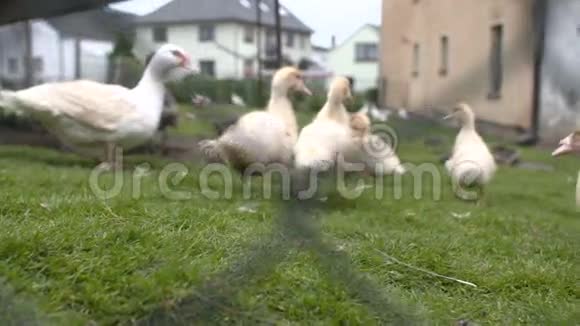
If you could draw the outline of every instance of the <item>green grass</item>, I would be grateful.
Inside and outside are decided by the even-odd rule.
[[[260,239],[268,239],[280,213],[277,202],[253,199],[260,204],[255,213],[239,211],[245,202],[239,193],[242,185],[236,181],[233,199],[209,200],[201,194],[198,177],[200,167],[191,164],[186,178],[171,188],[191,192],[190,200],[168,200],[158,186],[159,172],[168,161],[151,157],[131,157],[127,163],[131,166],[150,161],[154,170],[142,177],[142,194],[138,199],[133,196],[130,170],[124,173],[125,183],[121,195],[109,200],[100,200],[91,193],[88,181],[93,163],[73,155],[36,148],[0,147],[0,276],[11,286],[5,296],[0,288],[0,299],[24,302],[18,311],[40,311],[44,319],[59,324],[85,324],[90,320],[104,325],[129,324],[161,309],[175,307],[180,300],[203,292],[209,279],[229,285],[228,295],[233,304],[213,313],[224,323],[256,324],[250,317],[279,324],[378,324],[377,315],[365,301],[349,292],[340,278],[341,260],[323,255],[291,242],[279,244],[280,254],[272,248],[273,261],[260,260],[266,270],[262,277],[237,280],[228,278],[226,270],[246,255]],[[316,221],[320,221],[324,241],[348,257],[353,268],[374,282],[377,290],[418,315],[429,324],[449,325],[463,318],[481,325],[569,325],[578,321],[578,264],[580,217],[574,206],[574,187],[578,166],[576,158],[552,159],[545,151],[527,149],[522,152],[526,159],[555,165],[555,173],[502,168],[488,191],[488,203],[480,208],[455,200],[446,177],[442,200],[412,198],[412,178],[405,177],[404,197],[398,201],[393,199],[393,178],[385,178],[386,196],[377,201],[369,188],[360,199],[349,201],[333,196],[315,211]],[[453,132],[421,123],[398,122],[395,128],[400,131],[400,157],[407,163],[437,162],[439,152],[426,150],[422,141],[427,134],[441,134],[451,144]],[[388,261],[380,251],[414,266],[475,283],[476,288],[432,276]],[[181,127],[179,133],[208,136],[214,132],[202,120]],[[217,187],[221,183],[213,179],[212,186]],[[110,175],[104,183],[112,184]],[[457,218],[468,212],[470,217]]]

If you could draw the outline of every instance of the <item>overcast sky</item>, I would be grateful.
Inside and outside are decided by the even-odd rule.
[[[381,0],[281,0],[281,3],[291,11],[316,32],[313,37],[314,45],[329,46],[332,35],[336,35],[337,39],[339,43],[347,38],[358,28],[364,24],[370,23],[379,25],[381,16]],[[146,14],[171,1],[172,0],[131,0],[112,6],[118,9],[130,11],[139,14]]]

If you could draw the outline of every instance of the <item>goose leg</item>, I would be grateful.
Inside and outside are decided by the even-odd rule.
[[[113,168],[117,171],[121,171],[123,168],[123,149],[115,144],[111,144],[112,152],[112,164]]]
[[[115,151],[115,145],[112,143],[106,142],[108,143],[104,143],[104,158],[103,163],[99,164],[98,168],[106,171],[110,171],[115,168],[117,168],[116,164]]]
[[[483,185],[479,185],[481,186],[478,186],[478,194],[477,203],[477,207],[481,207],[481,206],[485,205],[486,201],[486,194],[485,189]]]

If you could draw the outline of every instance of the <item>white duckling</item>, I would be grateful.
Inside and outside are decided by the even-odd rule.
[[[101,167],[119,167],[119,161],[115,154],[115,147],[128,150],[146,143],[156,134],[164,106],[165,82],[183,77],[188,73],[197,72],[192,68],[190,58],[183,49],[171,44],[166,44],[157,50],[148,65],[138,85],[131,90],[118,85],[106,84],[85,80],[44,84],[15,92],[4,91],[0,93],[0,106],[23,112],[42,123],[48,131],[57,136],[64,144],[80,153],[93,157],[99,157],[104,153],[105,159]]]
[[[456,118],[461,125],[461,129],[456,139],[451,158],[444,164],[450,174],[454,184],[457,195],[464,199],[470,199],[465,191],[470,187],[474,186],[478,188],[481,196],[477,198],[479,200],[484,194],[484,186],[488,184],[492,179],[497,169],[495,160],[488,147],[476,130],[475,121],[475,115],[470,106],[464,103],[460,103],[454,108],[452,113],[444,119]]]
[[[371,122],[367,115],[359,112],[351,115],[350,125],[353,132],[353,137],[357,145],[360,149],[359,156],[360,160],[366,165],[366,171],[376,176],[381,176],[394,174],[401,175],[407,173],[406,169],[401,163],[393,148],[383,140],[380,136],[372,134],[371,126]]]
[[[344,105],[345,100],[352,98],[350,83],[348,79],[343,77],[337,77],[332,82],[329,89],[327,101],[321,110],[312,122],[301,131],[298,141],[295,147],[295,166],[300,169],[308,168],[309,169],[326,170],[335,165],[337,159],[337,155],[342,154],[344,159],[350,157],[357,145],[350,124],[350,116]]]
[[[298,127],[293,106],[288,96],[290,91],[297,91],[311,96],[310,90],[305,85],[302,72],[295,67],[284,67],[276,72],[272,80],[271,95],[266,111],[251,112],[241,117],[236,123],[231,126],[216,140],[208,140],[200,142],[201,151],[210,159],[228,163],[240,172],[245,171],[248,166],[254,163],[268,164],[277,163],[289,166],[292,162],[293,149],[298,136]]]
[[[565,138],[560,142],[560,147],[551,154],[555,157],[557,157],[570,154],[574,152],[580,153],[580,131],[576,131]],[[579,209],[580,207],[580,175],[579,173],[576,189],[576,204]]]

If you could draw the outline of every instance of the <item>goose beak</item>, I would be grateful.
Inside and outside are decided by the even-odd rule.
[[[570,137],[566,137],[568,138],[562,140],[559,145],[561,146],[555,150],[552,154],[553,157],[556,157],[565,155],[570,153],[574,150],[573,149],[571,145],[571,141]]]
[[[568,145],[562,145],[552,153],[553,158],[554,157],[557,157],[562,156],[568,154],[572,152],[572,148]]]
[[[181,67],[191,74],[199,74],[200,72],[199,68],[193,64],[190,58],[188,57],[184,57],[182,63],[181,62]]]
[[[451,114],[447,115],[444,117],[443,116],[443,120],[451,120],[454,116],[454,114]]]

